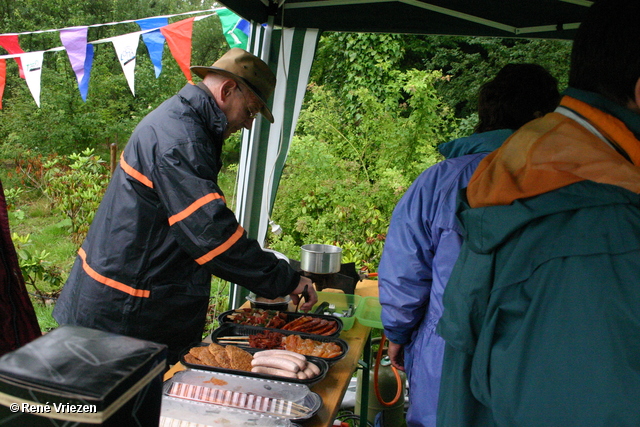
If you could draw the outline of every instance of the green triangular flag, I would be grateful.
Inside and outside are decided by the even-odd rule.
[[[238,47],[246,50],[248,42],[248,38],[250,33],[250,23],[244,19],[227,9],[222,9],[217,12],[222,25],[223,33],[230,47],[231,48]]]

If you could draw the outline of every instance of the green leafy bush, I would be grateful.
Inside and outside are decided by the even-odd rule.
[[[34,292],[34,296],[41,300],[42,304],[46,304],[51,300],[56,298],[60,291],[63,284],[62,274],[59,268],[52,264],[48,259],[50,253],[45,250],[38,251],[34,247],[30,234],[24,235],[19,235],[16,233],[12,233],[12,238],[18,257],[19,266],[28,289],[32,288]],[[42,283],[46,287],[41,287]]]
[[[47,162],[43,166],[45,170],[43,176],[47,183],[43,188],[44,194],[48,196],[52,204],[53,210],[63,215],[68,221],[68,230],[76,243],[80,243],[84,238],[94,217],[108,183],[110,175],[105,161],[96,155],[93,149],[87,149],[80,153],[73,153],[67,157],[57,157]]]
[[[307,104],[300,117],[298,135],[294,139],[280,185],[272,217],[284,230],[283,235],[269,235],[269,246],[295,259],[299,258],[299,246],[309,243],[335,244],[343,249],[343,262],[355,262],[357,268],[375,271],[378,265],[392,212],[396,204],[408,187],[421,172],[441,159],[436,146],[454,136],[456,121],[436,93],[433,85],[442,75],[438,72],[411,70],[396,75],[382,91],[387,97],[377,97],[366,87],[352,90],[353,98],[348,108],[331,89],[321,86],[312,86]],[[354,108],[362,113],[353,115]]]

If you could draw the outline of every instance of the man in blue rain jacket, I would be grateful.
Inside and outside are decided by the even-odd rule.
[[[448,159],[426,170],[412,185],[394,210],[379,270],[379,290],[385,336],[390,340],[388,353],[394,366],[406,370],[409,380],[409,407],[407,419],[408,426],[435,426],[444,341],[434,331],[442,313],[442,295],[453,266],[458,256],[462,238],[455,217],[456,197],[459,190],[465,186],[481,160],[490,152],[496,149],[521,125],[552,110],[557,104],[559,97],[556,80],[542,67],[532,64],[509,64],[481,88],[478,108],[480,121],[473,135],[441,144],[438,149]]]

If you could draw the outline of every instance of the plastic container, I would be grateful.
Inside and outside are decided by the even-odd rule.
[[[349,347],[346,341],[336,337],[330,337],[301,333],[293,331],[289,331],[275,330],[267,328],[225,323],[211,333],[211,338],[214,343],[227,344],[222,337],[244,337],[261,333],[266,331],[282,333],[284,335],[297,335],[304,339],[310,339],[321,342],[330,342],[339,346],[342,351],[340,355],[331,358],[321,357],[316,357],[316,359],[324,361],[330,366],[345,357],[348,351]],[[249,346],[247,342],[243,343],[239,340],[230,340],[235,345],[248,351],[253,348]],[[313,356],[306,356],[311,361]],[[309,381],[307,380],[297,380],[300,381]]]
[[[163,391],[165,396],[195,401],[239,410],[256,412],[266,415],[300,421],[308,419],[315,415],[322,405],[322,400],[318,394],[310,391],[308,386],[267,379],[253,378],[220,373],[213,376],[211,372],[200,370],[188,370],[176,373],[171,379],[164,384]]]
[[[288,295],[274,299],[268,299],[259,297],[254,293],[250,293],[246,298],[250,303],[251,308],[257,308],[269,310],[282,311],[287,311],[292,298]]]
[[[381,320],[381,306],[378,297],[363,297],[359,304],[355,316],[361,324],[374,328],[383,329],[383,326]]]
[[[263,427],[290,427],[294,425],[289,419],[278,417],[269,416],[252,411],[245,411],[173,397],[165,396],[162,399],[162,406],[159,427],[172,427],[178,425],[196,425],[204,427],[213,427],[221,425],[237,426],[248,425],[255,425]]]
[[[304,379],[296,379],[251,372],[224,368],[206,365],[192,363],[185,361],[184,356],[190,350],[186,350],[181,356],[180,361],[183,365],[190,369],[218,372],[218,373],[236,375],[245,377],[267,379],[277,381],[285,381],[290,383],[303,385],[310,387],[324,379],[328,371],[329,367],[325,359],[312,356],[306,356],[307,360],[313,363],[320,368],[320,374],[314,378]],[[252,354],[261,350],[242,346],[238,346]],[[201,343],[200,346],[207,346],[208,344]]]
[[[338,317],[342,320],[343,326],[342,330],[345,331],[351,329],[356,318],[355,313],[362,297],[358,295],[346,294],[339,292],[325,292],[321,291],[317,292],[318,298],[318,302],[310,311],[312,314],[317,307],[325,301],[334,307],[334,317]],[[342,314],[344,313],[348,313],[351,308],[351,316]]]
[[[320,334],[324,336],[338,336],[341,332],[343,328],[343,324],[342,319],[337,317],[317,314],[300,312],[296,313],[292,312],[280,312],[280,314],[284,315],[284,321],[288,323],[303,316],[308,316],[314,318],[331,321],[333,325],[337,326],[337,328],[332,334]],[[228,323],[242,324],[238,321],[234,321],[230,316],[237,312],[241,312],[246,309],[239,309],[231,310],[221,313],[218,317],[219,324]],[[269,315],[271,316],[276,314],[274,310],[269,310]],[[248,312],[247,310],[246,314],[250,314],[255,311]],[[279,328],[270,328],[268,329],[281,329]],[[259,325],[250,325],[253,326],[261,326]],[[259,315],[261,313],[255,313]],[[304,333],[304,330],[300,331]]]

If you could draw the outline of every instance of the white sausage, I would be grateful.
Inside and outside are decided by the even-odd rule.
[[[275,368],[288,371],[295,373],[300,370],[300,366],[296,363],[289,359],[273,356],[275,357],[262,357],[253,359],[251,363],[253,367],[259,366]]]
[[[291,355],[283,354],[278,354],[273,356],[274,357],[289,360],[295,363],[299,366],[300,371],[304,370],[307,366],[307,364],[306,360],[301,360],[300,358],[289,356]]]
[[[297,378],[303,380],[305,380],[309,378],[309,377],[305,371],[301,371],[297,372]]]
[[[307,367],[302,373],[308,377],[306,378],[313,378],[318,375],[314,373],[310,367]]]
[[[288,355],[292,357],[295,357],[301,360],[306,361],[306,357],[304,355],[290,351],[286,350],[276,349],[271,350],[265,350],[257,352],[252,357],[257,358],[269,356]]]
[[[313,363],[311,362],[307,362],[307,366],[304,370],[309,369],[313,372],[314,376],[320,375],[321,371],[319,367]]]
[[[270,375],[288,377],[297,379],[297,374],[293,372],[283,370],[275,368],[262,366],[253,366],[250,372],[266,374]]]

